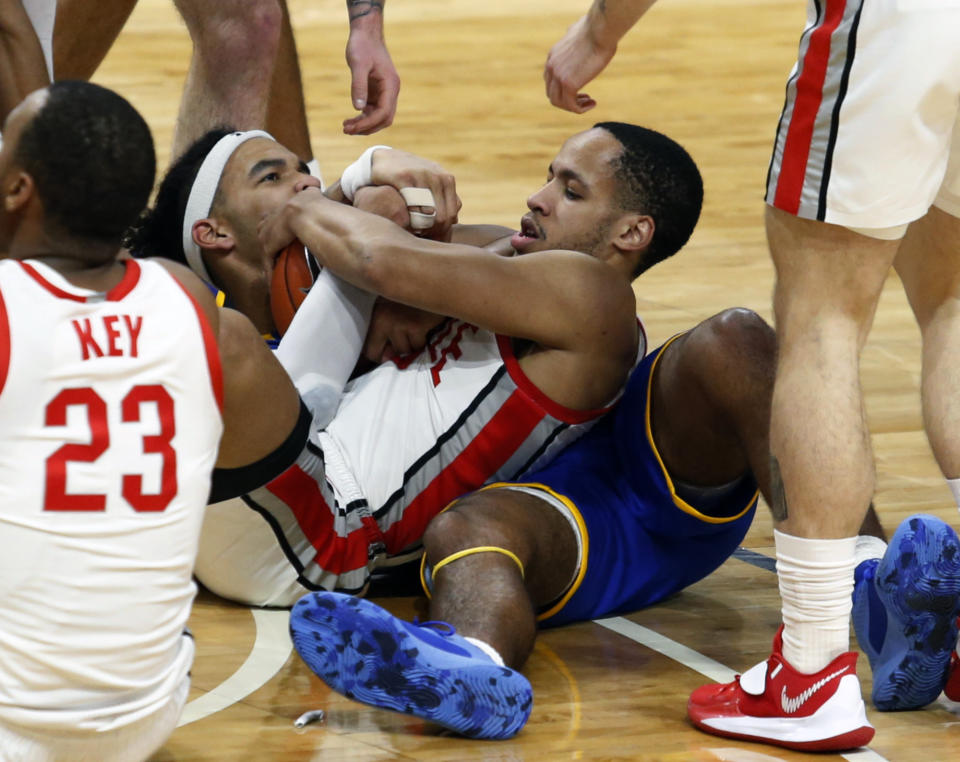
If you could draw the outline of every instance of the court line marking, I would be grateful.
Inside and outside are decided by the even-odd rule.
[[[637,642],[719,683],[731,682],[737,673],[724,665],[694,650],[643,626],[622,617],[613,617],[593,620],[595,623]],[[855,762],[888,762],[886,758],[867,748],[843,754],[839,754],[840,758]]]
[[[289,634],[289,610],[275,610],[253,609],[251,613],[256,627],[256,639],[247,659],[231,676],[211,690],[186,704],[177,727],[181,727],[211,715],[239,702],[264,685],[277,674],[286,662],[293,649]]]

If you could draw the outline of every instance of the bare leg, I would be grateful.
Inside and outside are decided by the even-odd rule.
[[[36,31],[20,0],[0,0],[0,127],[8,114],[28,94],[49,84],[49,80],[43,52]]]
[[[925,430],[940,468],[948,479],[960,477],[960,357],[960,220],[933,206],[924,217],[911,224],[895,260],[896,267],[921,330],[923,342],[922,367],[922,399]]]
[[[577,555],[576,539],[570,526],[557,510],[536,497],[508,489],[494,489],[469,495],[430,523],[424,537],[424,545],[429,563],[435,564],[459,550],[485,545],[504,548],[516,554],[524,565],[525,577],[513,560],[498,552],[484,552],[466,556],[442,567],[435,575],[430,617],[453,624],[461,635],[482,640],[498,651],[507,666],[520,669],[532,649],[536,632],[534,606],[551,600],[560,594],[575,571]]]
[[[265,127],[269,90],[279,46],[283,12],[277,0],[174,0],[188,28],[194,47],[177,122],[173,154],[178,157],[193,141],[215,126],[230,125],[242,130]]]
[[[863,520],[874,491],[874,463],[860,386],[859,355],[869,331],[881,290],[900,242],[875,240],[838,227],[801,219],[769,207],[766,216],[768,241],[778,277],[774,297],[779,345],[778,367],[771,412],[772,485],[778,572],[783,618],[783,657],[801,673],[814,674],[849,649],[849,624],[856,557],[854,535]]]
[[[295,153],[304,161],[310,161],[313,157],[306,115],[301,75],[296,45],[288,10],[286,0],[281,0],[283,19],[279,45],[279,51],[270,88],[266,127],[268,131],[283,145]]]
[[[874,491],[874,465],[859,379],[859,353],[869,333],[879,296],[899,242],[870,239],[838,227],[805,220],[767,207],[767,234],[778,277],[774,297],[779,349],[777,376],[772,404],[771,447],[774,459],[773,510],[778,529],[800,538],[838,538],[853,536],[863,519]]]
[[[137,0],[100,0],[94,4],[86,0],[57,0],[57,11],[53,37],[54,72],[58,79],[77,79],[86,80],[92,77],[114,43],[136,4]]]
[[[770,466],[770,416],[777,358],[777,341],[773,329],[754,312],[743,309],[729,309],[704,321],[664,349],[653,379],[652,426],[655,442],[671,476],[692,485],[709,486],[727,484],[748,470],[752,472],[768,505],[773,505]],[[884,533],[872,505],[859,532],[883,538]]]

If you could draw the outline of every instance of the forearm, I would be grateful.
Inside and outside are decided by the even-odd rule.
[[[609,48],[615,48],[619,41],[649,8],[653,5],[656,0],[595,0],[586,15],[588,26],[591,36],[598,47]]]
[[[347,7],[351,33],[358,32],[363,32],[381,40],[383,39],[383,13],[385,0],[347,0]]]

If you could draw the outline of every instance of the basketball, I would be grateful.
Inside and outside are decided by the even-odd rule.
[[[297,309],[303,301],[313,281],[313,276],[308,259],[309,255],[300,241],[294,240],[279,252],[275,260],[271,283],[270,300],[271,311],[278,335],[282,336],[289,326]]]

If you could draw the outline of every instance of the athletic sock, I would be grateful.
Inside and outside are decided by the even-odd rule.
[[[960,478],[954,478],[952,479],[947,479],[947,484],[953,495],[959,511],[960,509]]]
[[[887,543],[877,537],[870,535],[860,535],[856,538],[855,561],[855,569],[861,563],[866,560],[882,558],[887,549]]]
[[[464,640],[470,643],[485,653],[496,665],[503,667],[505,664],[499,652],[486,642],[476,638],[464,636]]]
[[[849,650],[849,633],[857,538],[827,539],[810,539],[793,536],[774,530],[777,568],[783,615],[783,657],[800,673],[812,674],[821,670],[839,655]]]
[[[276,351],[276,356],[287,371],[314,417],[316,425],[323,428],[335,414],[343,389],[359,358],[366,336],[376,296],[353,286],[334,275],[328,269],[323,269],[296,313]]]

